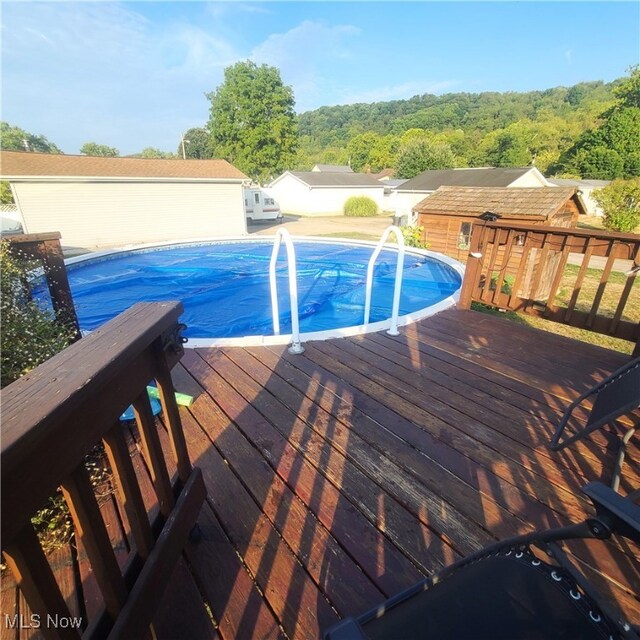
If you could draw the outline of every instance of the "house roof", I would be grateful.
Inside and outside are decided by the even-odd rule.
[[[371,174],[371,176],[379,180],[387,180],[393,178],[395,174],[395,170],[391,168],[387,168],[377,173]]]
[[[384,188],[384,185],[369,174],[358,173],[322,172],[315,171],[307,172],[291,172],[287,171],[272,182],[271,186],[278,182],[288,175],[292,176],[310,187],[371,187]]]
[[[555,214],[571,197],[584,214],[585,213],[583,205],[576,195],[575,188],[559,187],[519,188],[440,187],[437,191],[414,206],[413,211],[424,214],[479,216],[487,210],[506,218],[532,217],[546,219]]]
[[[0,175],[5,179],[31,179],[35,178],[68,180],[80,178],[85,179],[146,179],[159,180],[163,179],[214,180],[224,180],[243,181],[249,178],[226,160],[213,159],[207,160],[156,159],[109,157],[99,157],[8,151],[0,151]]]
[[[316,164],[313,169],[314,171],[319,172],[332,172],[351,173],[353,172],[350,166],[340,165]]]
[[[598,188],[605,187],[610,184],[611,181],[605,180],[593,180],[571,179],[547,178],[548,181],[554,185],[561,186],[569,186],[577,188],[586,187]]]
[[[490,168],[470,168],[435,170],[428,170],[404,183],[397,191],[434,191],[442,186],[497,187],[506,187],[530,171],[537,171],[534,167],[512,168]]]

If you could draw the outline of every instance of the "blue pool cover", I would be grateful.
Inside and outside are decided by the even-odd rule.
[[[210,338],[273,335],[273,328],[269,282],[269,265],[273,242],[239,242],[187,245],[131,251],[69,265],[70,284],[82,330],[93,330],[139,301],[181,300],[185,310],[182,320],[187,326],[186,337]],[[367,263],[373,252],[372,246],[305,241],[295,241],[298,276],[300,327],[302,333],[361,325],[363,320]],[[430,306],[452,295],[460,286],[461,276],[450,266],[434,258],[406,253],[400,309],[402,315]],[[397,252],[384,249],[378,258],[375,269],[370,322],[389,319],[391,311]],[[291,333],[291,326],[286,251],[282,246],[277,264],[278,294],[282,334]]]

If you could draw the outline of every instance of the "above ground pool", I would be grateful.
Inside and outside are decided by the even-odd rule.
[[[183,322],[188,326],[184,334],[194,342],[230,338],[271,336],[273,331],[269,277],[269,265],[273,244],[273,239],[259,239],[162,246],[101,254],[68,261],[69,280],[82,331],[94,330],[138,301],[180,300],[184,307]],[[336,335],[346,335],[343,330],[363,324],[367,264],[376,246],[372,243],[295,239],[300,330],[304,334],[339,330]],[[436,254],[406,250],[400,304],[401,323],[430,314],[429,310],[451,305],[461,284],[461,268],[459,263]],[[390,248],[382,251],[375,264],[372,293],[370,325],[390,319],[397,255],[397,251]],[[291,319],[286,251],[282,246],[276,268],[281,334],[291,334]]]

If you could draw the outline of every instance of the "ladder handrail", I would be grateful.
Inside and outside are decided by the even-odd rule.
[[[269,274],[274,335],[280,335],[280,329],[279,310],[277,297],[276,264],[282,240],[284,240],[287,255],[292,328],[292,344],[289,350],[292,353],[302,353],[304,349],[301,344],[300,339],[297,282],[297,273],[295,251],[291,236],[285,227],[277,230],[274,240],[274,244],[270,261]]]
[[[366,284],[364,318],[364,325],[368,325],[369,321],[371,304],[373,273],[375,262],[382,250],[390,234],[394,233],[396,237],[398,245],[398,256],[396,270],[392,308],[391,325],[387,333],[391,335],[400,335],[397,326],[403,272],[405,249],[405,245],[404,238],[400,229],[394,225],[390,225],[383,233],[368,263]]]

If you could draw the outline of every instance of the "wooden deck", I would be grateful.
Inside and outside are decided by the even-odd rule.
[[[163,607],[157,620],[158,638],[314,638],[342,616],[360,613],[427,574],[495,540],[531,530],[578,521],[592,510],[578,489],[589,480],[607,479],[613,456],[605,433],[562,453],[552,453],[545,447],[566,403],[629,359],[625,356],[471,311],[450,310],[411,326],[394,338],[384,334],[305,344],[305,354],[292,357],[281,347],[188,350],[173,374],[177,390],[196,396],[195,404],[181,412],[191,459],[203,470],[208,497],[199,519],[203,539],[189,545],[166,599],[179,597],[179,606]],[[640,549],[620,539],[603,543],[594,541],[571,544],[572,555],[605,596],[617,602],[634,623],[640,623]],[[84,585],[83,598],[71,611],[89,611],[97,595],[89,577],[82,574],[82,550],[58,552],[59,561],[75,568]],[[640,486],[640,457],[636,440],[630,448],[621,486],[622,494]],[[4,582],[2,611],[28,612],[20,597]],[[122,520],[114,513],[109,517],[113,546],[127,548],[127,532],[118,527]],[[132,439],[130,448],[142,476],[145,470]],[[3,629],[2,638],[25,636]],[[148,508],[153,508],[149,481]]]

